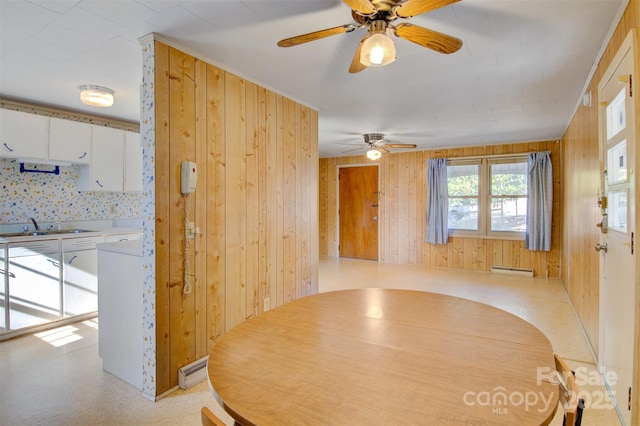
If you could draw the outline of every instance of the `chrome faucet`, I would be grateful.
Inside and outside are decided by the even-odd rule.
[[[40,229],[39,225],[38,224],[34,218],[32,217],[29,218],[29,219],[34,225],[36,231],[39,231]]]

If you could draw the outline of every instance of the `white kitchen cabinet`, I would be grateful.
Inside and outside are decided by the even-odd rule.
[[[46,160],[48,156],[49,127],[50,117],[39,115],[4,109],[0,109],[0,157]]]
[[[124,187],[123,185],[124,161],[124,131],[107,127],[92,125],[91,164],[79,167],[79,172],[78,187],[80,191],[91,191],[122,192]]]
[[[8,282],[8,276],[7,269],[8,266],[6,252],[7,254],[7,244],[0,244],[0,313],[0,334],[7,332],[8,311],[6,305],[6,291],[5,286]]]
[[[115,233],[111,230],[103,233],[97,231],[88,234],[59,234],[54,237],[35,237],[29,236],[11,237],[8,241],[0,239],[0,335],[8,333],[18,333],[25,327],[45,324],[58,319],[90,314],[98,310],[98,263],[97,246],[109,241],[134,247],[136,255],[141,256],[140,245],[141,231],[123,228]]]
[[[132,132],[125,132],[125,149],[124,188],[124,192],[141,192],[143,189],[143,181],[142,177],[143,173],[143,160],[141,139],[140,134]]]
[[[141,192],[143,165],[142,146],[139,134],[109,127],[4,109],[0,109],[0,157],[23,159],[27,162],[31,161],[37,164],[41,162],[62,165],[79,164],[78,190],[83,191],[126,192]]]
[[[9,312],[7,329],[10,331],[45,323],[62,318],[61,305],[59,250],[58,240],[44,240],[8,243],[8,266],[7,270],[8,282],[8,305]]]
[[[55,118],[50,118],[50,131],[48,152],[50,161],[61,161],[70,162],[76,164],[89,164],[91,160],[91,124]]]
[[[143,285],[141,248],[139,241],[124,241],[98,245],[98,286],[99,322],[98,335],[99,343],[98,350],[103,362],[103,369],[109,372],[139,389],[142,389],[143,339]]]
[[[96,245],[103,242],[104,236],[97,237],[86,237],[66,239],[62,239],[62,257],[64,317],[79,315],[97,311],[98,307],[97,300],[97,256]]]
[[[105,242],[107,243],[125,241],[139,240],[141,235],[140,232],[136,232],[138,233],[133,233],[111,234],[106,234],[105,237]]]

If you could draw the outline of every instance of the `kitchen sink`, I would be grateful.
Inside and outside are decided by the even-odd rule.
[[[89,230],[79,229],[69,229],[67,230],[49,230],[31,231],[12,233],[8,233],[0,234],[0,238],[20,237],[37,236],[55,235],[66,234],[75,234],[87,232],[93,232]]]
[[[11,237],[30,236],[37,236],[48,235],[48,231],[27,231],[29,232],[8,233],[0,234],[0,237],[7,238]]]
[[[95,232],[90,230],[76,229],[69,229],[67,230],[57,230],[45,231],[49,234],[70,234],[68,233],[74,234],[88,232]]]

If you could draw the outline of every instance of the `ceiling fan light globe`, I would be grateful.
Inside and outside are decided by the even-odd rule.
[[[379,150],[375,149],[372,149],[367,152],[367,157],[372,160],[377,160],[380,158],[382,154]]]
[[[374,66],[383,66],[392,63],[396,58],[396,52],[394,44],[391,38],[383,31],[378,31],[370,34],[363,43],[360,58],[360,62],[367,67]]]
[[[372,50],[369,57],[372,65],[380,65],[382,62],[384,58],[384,50],[382,46],[376,45]]]

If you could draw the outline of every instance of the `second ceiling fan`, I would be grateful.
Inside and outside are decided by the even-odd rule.
[[[370,66],[380,66],[388,64],[395,60],[395,47],[389,35],[391,34],[438,52],[448,54],[458,51],[462,45],[462,41],[457,38],[412,24],[404,22],[397,25],[391,23],[399,18],[410,18],[457,2],[461,0],[343,0],[352,10],[352,17],[356,23],[339,26],[284,39],[278,42],[279,47],[290,47],[338,34],[351,32],[357,29],[367,27],[368,31],[359,44],[348,71],[354,73],[360,72]]]
[[[367,157],[372,160],[376,160],[380,158],[383,152],[388,154],[389,149],[402,148],[408,148],[410,149],[418,147],[416,144],[399,143],[394,143],[386,139],[384,134],[380,133],[367,133],[363,134],[364,144],[360,143],[356,144],[352,143],[348,143],[347,145],[358,145],[361,147],[346,151],[345,153],[367,149]]]

